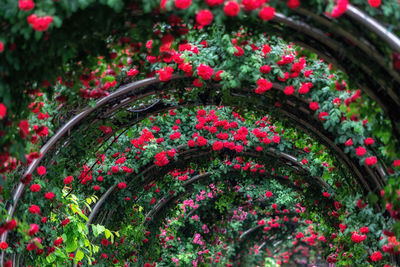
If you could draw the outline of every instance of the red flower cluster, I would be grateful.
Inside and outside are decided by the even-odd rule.
[[[35,31],[46,31],[52,22],[53,20],[54,19],[50,16],[38,17],[34,14],[31,14],[33,15],[28,16],[27,20],[30,25],[32,26]]]
[[[262,78],[260,78],[257,82],[258,87],[255,89],[255,93],[260,94],[264,93],[266,91],[270,90],[272,88],[273,84],[266,79]]]
[[[164,151],[161,152],[156,154],[155,157],[156,161],[155,159],[155,165],[159,166],[160,167],[167,165],[169,162],[169,161],[166,156],[166,152]]]

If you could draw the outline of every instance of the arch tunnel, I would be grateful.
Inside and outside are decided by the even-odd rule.
[[[329,266],[396,266],[398,262],[398,232],[399,118],[400,45],[398,23],[400,4],[395,1],[331,1],[204,1],[119,1],[111,2],[71,1],[72,5],[35,1],[21,0],[18,7],[10,5],[4,8],[18,12],[20,21],[28,19],[29,25],[12,28],[15,22],[4,10],[0,12],[6,34],[0,35],[3,72],[0,121],[2,134],[2,188],[1,261],[3,266],[87,266]],[[45,30],[46,23],[38,9],[45,10],[52,19]],[[28,66],[20,66],[28,56],[33,63]],[[22,44],[31,40],[31,47]],[[83,30],[79,25],[91,25]]]

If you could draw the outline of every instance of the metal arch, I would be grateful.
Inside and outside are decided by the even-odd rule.
[[[389,31],[376,20],[360,10],[354,6],[350,4],[349,4],[347,8],[347,10],[345,14],[352,18],[375,33],[379,36],[393,49],[399,53],[400,53],[400,38],[391,32]]]
[[[296,158],[286,153],[282,153],[276,154],[274,149],[270,148],[268,151],[269,155],[279,160],[280,159],[285,162],[287,161],[291,163],[289,167],[293,168],[293,165],[304,170],[308,174],[309,170],[305,168],[298,162]],[[190,159],[196,158],[200,158],[206,155],[209,155],[213,152],[209,149],[207,150],[196,148],[186,150],[179,154],[179,158],[180,157],[188,159],[187,156],[190,156]],[[116,185],[113,185],[102,195],[100,199],[95,205],[89,217],[92,222],[97,213],[100,209],[105,200],[109,197],[116,187]],[[157,168],[154,164],[150,164],[150,166],[145,168],[144,170],[136,174],[135,173],[135,177],[144,176],[148,173],[152,174],[151,173],[152,170]],[[312,181],[316,181],[321,187],[327,189],[331,187],[323,180],[320,177],[310,176]],[[210,174],[206,173],[204,174],[198,175],[187,181],[183,186],[187,186],[201,178],[208,176]],[[264,158],[263,157],[260,152],[247,152],[245,151],[237,154],[240,155],[242,154],[248,156],[260,158]],[[146,178],[141,184],[149,184],[153,178]],[[281,177],[271,177],[271,179],[278,179]],[[198,153],[203,151],[207,153]],[[161,205],[161,201],[157,204]],[[145,171],[146,174],[142,175]],[[132,179],[133,182],[136,179]],[[172,196],[171,198],[176,197]],[[185,162],[188,160],[184,160]],[[149,176],[153,175],[146,175]]]

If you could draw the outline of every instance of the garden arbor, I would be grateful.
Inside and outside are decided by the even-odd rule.
[[[4,33],[0,34],[1,90],[0,100],[2,193],[1,260],[4,265],[58,265],[62,264],[135,265],[261,265],[267,257],[280,264],[301,264],[307,257],[316,264],[325,261],[341,265],[396,264],[399,231],[398,174],[399,122],[400,44],[398,25],[400,6],[397,1],[306,1],[183,1],[63,1],[57,2],[20,0],[18,4],[10,0],[0,11]]]

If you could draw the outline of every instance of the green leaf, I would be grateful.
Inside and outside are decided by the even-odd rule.
[[[84,256],[84,253],[80,250],[79,249],[76,253],[75,259],[78,261],[82,260]]]
[[[108,229],[107,229],[105,229],[105,236],[108,240],[109,238],[112,234]]]
[[[76,240],[71,241],[73,242],[68,242],[66,246],[66,252],[69,253],[75,251],[77,248],[77,244]]]

